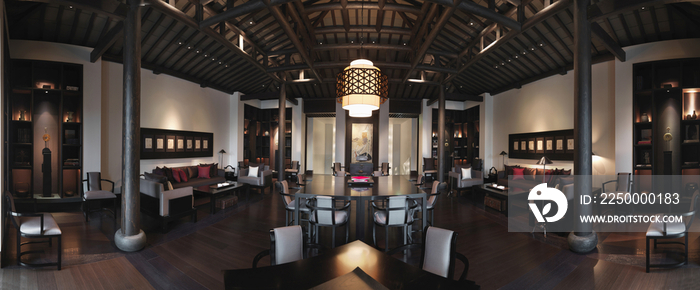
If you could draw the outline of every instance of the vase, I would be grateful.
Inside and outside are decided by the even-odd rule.
[[[693,120],[697,119],[697,116],[695,110],[693,110],[692,118]]]
[[[641,120],[641,122],[649,122],[649,118],[647,114],[648,113],[642,113]]]

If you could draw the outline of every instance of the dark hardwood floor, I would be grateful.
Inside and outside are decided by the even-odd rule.
[[[112,215],[107,213],[92,213],[90,221],[86,224],[80,212],[53,213],[63,231],[63,270],[57,271],[53,268],[29,269],[15,266],[15,239],[12,227],[6,241],[9,266],[0,270],[0,289],[223,289],[222,269],[250,268],[255,254],[269,247],[268,229],[284,225],[285,213],[280,196],[269,192],[262,195],[252,192],[249,204],[242,198],[237,206],[210,215],[206,204],[198,211],[199,221],[195,224],[185,218],[172,224],[167,234],[160,233],[156,221],[144,216],[142,225],[147,234],[148,244],[144,250],[134,253],[124,253],[117,250],[112,240],[114,232]],[[595,251],[586,255],[573,254],[566,247],[566,238],[551,233],[545,239],[542,234],[508,233],[506,219],[502,214],[483,208],[478,201],[465,197],[449,197],[441,196],[436,207],[435,225],[458,232],[458,251],[468,257],[470,264],[468,278],[487,289],[700,289],[700,235],[694,232],[690,237],[691,243],[690,265],[675,270],[654,270],[647,275],[644,271],[644,235],[640,233],[603,233],[599,235],[599,245]],[[660,246],[652,255],[654,261],[677,258],[673,253],[680,250],[680,246]],[[418,263],[419,253],[395,256],[414,265]],[[48,248],[45,254],[26,257],[35,260],[56,259]],[[330,247],[330,230],[322,229],[321,244]],[[395,246],[399,237],[399,230],[390,232],[390,247]],[[337,233],[337,243],[344,241],[345,230],[341,228]],[[383,231],[378,232],[379,246],[384,247]],[[365,242],[372,245],[371,226]],[[456,270],[461,271],[462,265],[458,261]],[[266,257],[260,264],[269,264]],[[353,225],[349,236],[354,237]]]

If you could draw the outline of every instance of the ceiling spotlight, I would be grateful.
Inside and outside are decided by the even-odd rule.
[[[644,5],[643,7],[642,5],[641,10],[645,10],[646,9]]]
[[[263,84],[262,87],[265,87],[265,84]]]
[[[208,54],[206,53],[202,56],[206,58],[207,56],[208,58]]]
[[[462,84],[461,86],[460,84],[460,89],[463,88]]]
[[[513,57],[513,58],[518,59],[519,57],[518,53],[517,55],[516,53]]]
[[[475,24],[472,22],[470,22],[469,25],[472,26]]]
[[[252,20],[248,23],[251,25],[255,24],[254,23],[254,21]]]
[[[213,57],[212,56],[211,60],[214,61],[217,59]]]
[[[73,9],[73,6],[71,5],[69,5],[69,9]]]
[[[198,48],[195,52],[198,54],[201,53],[201,52]]]
[[[176,44],[181,45],[184,43],[182,41],[177,41],[179,42]]]
[[[229,65],[227,64],[223,66],[226,68],[228,68]]]
[[[527,50],[523,50],[521,53],[522,55],[526,55],[527,54]]]
[[[319,45],[322,45],[324,43],[320,41],[319,40]]]
[[[504,66],[505,64],[505,62],[501,62],[501,66]]]
[[[372,40],[372,43],[375,44],[377,42],[374,40]]]
[[[218,64],[221,65],[224,63],[220,61],[219,60]]]
[[[405,46],[408,44],[405,42],[402,44]]]
[[[512,62],[512,59],[507,59],[507,62],[510,62],[508,63]]]
[[[538,44],[539,47],[543,47],[544,46],[544,42],[543,41],[539,41]]]
[[[193,49],[192,48],[191,44],[190,46],[189,44],[186,48],[189,50]]]
[[[533,46],[529,48],[531,49],[529,50],[534,51],[535,49],[535,47]]]
[[[354,43],[354,40],[351,40],[350,42],[351,44]]]
[[[495,66],[494,64],[494,68],[497,69],[500,67],[496,64]]]

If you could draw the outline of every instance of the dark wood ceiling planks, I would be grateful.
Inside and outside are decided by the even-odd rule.
[[[369,58],[390,78],[389,98],[394,99],[432,99],[442,84],[455,100],[484,93],[499,93],[551,75],[567,73],[573,61],[573,24],[570,0],[549,1],[535,0],[510,1],[468,0],[375,0],[363,1],[341,0],[212,0],[144,0],[142,41],[143,67],[158,73],[164,73],[229,93],[236,91],[253,94],[277,91],[282,81],[287,83],[290,97],[325,99],[335,97],[335,76],[355,58]],[[122,45],[121,26],[127,6],[116,0],[5,0],[11,39],[50,41],[94,48],[93,57],[121,63]],[[608,60],[620,53],[620,47],[663,40],[700,37],[700,5],[676,0],[657,0],[647,1],[594,1],[589,11],[601,37],[592,37],[592,55],[596,61]]]

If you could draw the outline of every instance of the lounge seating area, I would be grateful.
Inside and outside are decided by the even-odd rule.
[[[1,138],[0,289],[361,289],[477,289],[700,289],[700,222],[695,222],[700,189],[700,54],[699,4],[693,1],[657,1],[587,0],[521,1],[517,0],[409,1],[112,0],[82,1],[0,0]]]

